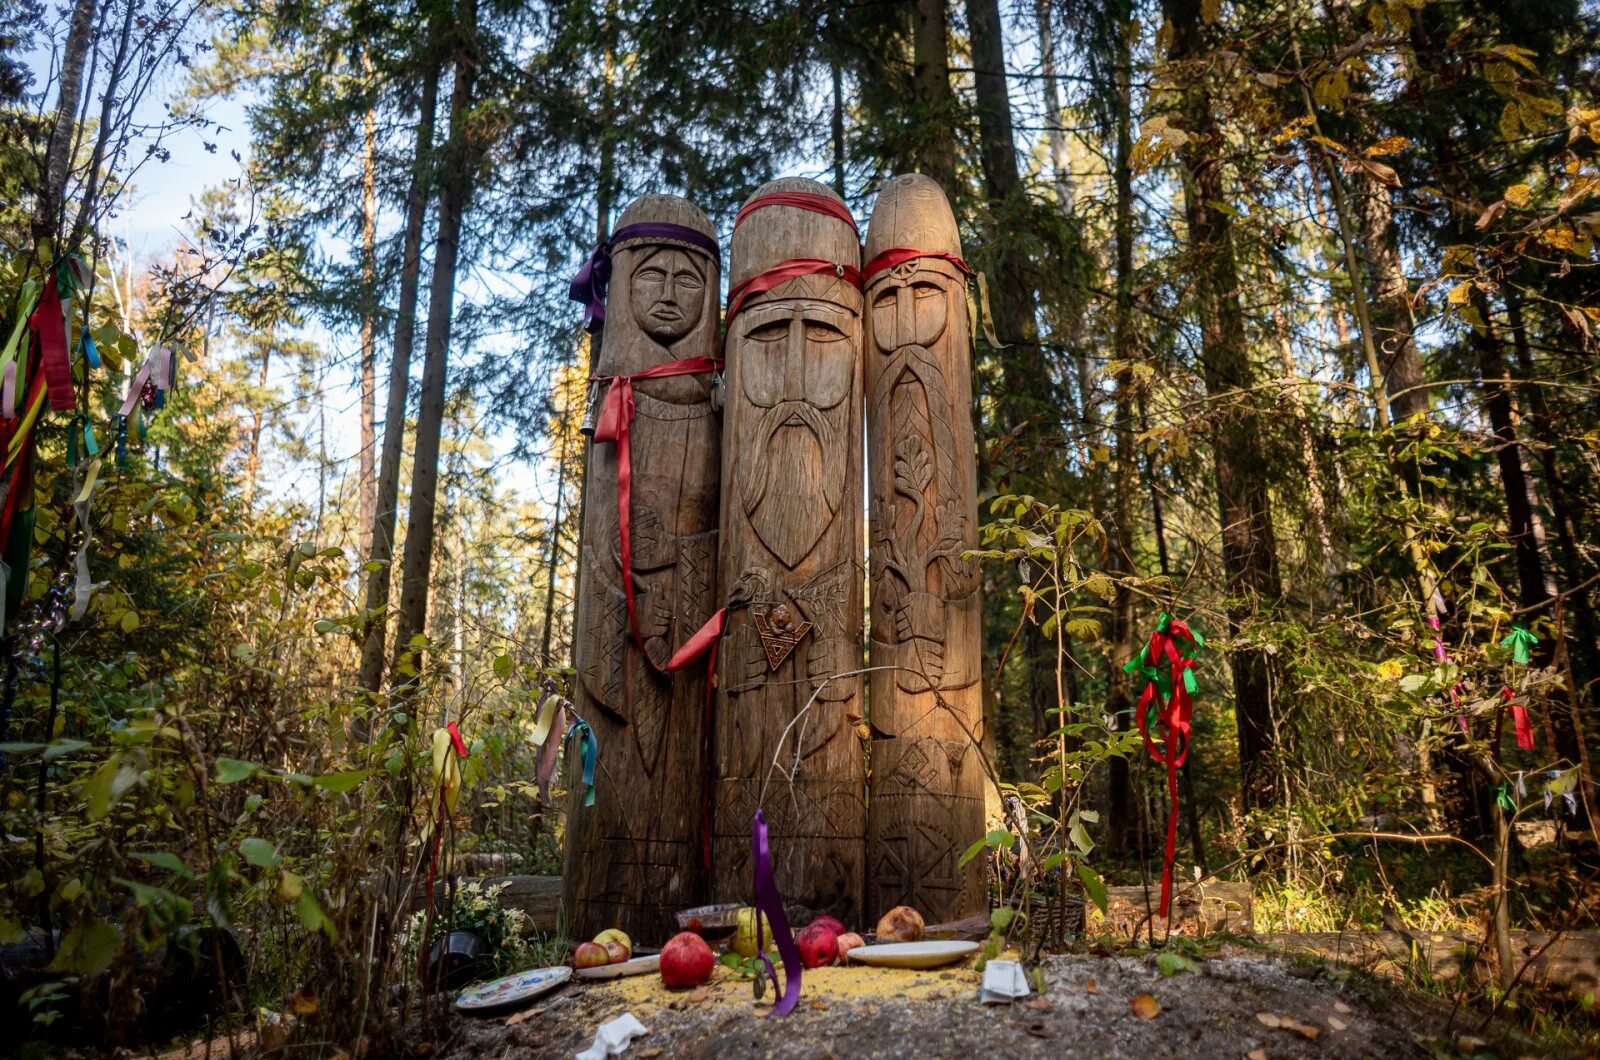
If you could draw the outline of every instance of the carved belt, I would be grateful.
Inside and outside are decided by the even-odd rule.
[[[617,494],[621,573],[632,637],[648,661],[649,655],[643,652],[643,639],[639,630],[634,596],[631,557],[631,461],[630,426],[636,415],[636,404],[633,388],[634,381],[685,375],[696,375],[719,371],[724,362],[714,357],[698,357],[666,362],[632,374],[594,378],[610,382],[593,438],[594,443],[612,442],[616,445],[617,467]]]

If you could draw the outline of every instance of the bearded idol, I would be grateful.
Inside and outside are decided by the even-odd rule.
[[[859,235],[846,205],[827,187],[811,180],[790,177],[764,185],[740,209],[731,240],[726,342],[727,399],[724,427],[721,580],[728,609],[714,710],[715,893],[719,900],[737,900],[751,893],[750,828],[756,806],[765,808],[779,888],[787,903],[855,922],[860,915],[865,825],[863,749],[855,727],[861,716],[862,620],[862,306]]]

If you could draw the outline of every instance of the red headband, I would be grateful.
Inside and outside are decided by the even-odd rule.
[[[731,323],[748,297],[769,291],[789,281],[803,276],[831,274],[846,281],[859,290],[864,286],[861,272],[854,267],[820,259],[799,258],[785,261],[751,277],[730,290],[726,320]]]
[[[859,241],[859,229],[847,206],[836,198],[820,194],[803,192],[776,192],[747,202],[736,215],[734,229],[752,213],[764,207],[783,205],[807,210],[834,217],[847,223]]]
[[[965,276],[971,276],[972,270],[960,256],[905,247],[897,247],[885,250],[873,258],[864,269],[865,279],[869,282],[879,273],[893,268],[908,261],[920,258],[937,258],[951,263]]]

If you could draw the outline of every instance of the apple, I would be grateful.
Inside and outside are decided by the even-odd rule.
[[[578,945],[574,953],[573,961],[574,967],[579,968],[599,967],[610,963],[611,958],[605,946],[594,942],[583,942]]]
[[[757,942],[757,911],[752,907],[743,907],[737,911],[737,928],[729,947],[741,957],[750,958],[755,957],[758,951]],[[776,950],[776,941],[767,917],[763,912],[759,917],[761,939],[769,950]]]
[[[672,938],[662,949],[659,967],[663,985],[672,988],[694,987],[710,979],[716,963],[712,950],[702,937],[692,932],[682,932]]]
[[[838,934],[830,924],[814,922],[801,931],[796,941],[800,953],[803,966],[807,968],[817,968],[833,964],[838,956]]]
[[[631,951],[629,947],[615,940],[611,940],[602,945],[608,956],[608,962],[613,964],[627,962],[631,957]]]
[[[632,945],[630,937],[619,928],[611,928],[603,931],[594,937],[593,941],[603,946],[610,942],[618,942],[631,952]]]
[[[878,923],[876,934],[879,942],[913,942],[921,940],[924,932],[924,922],[922,916],[914,909],[902,905],[894,908],[885,913]]]
[[[815,918],[809,926],[825,925],[831,927],[835,934],[844,934],[847,930],[844,924],[837,919],[831,916],[823,915]]]
[[[837,936],[836,942],[838,959],[841,964],[847,962],[850,950],[867,945],[864,939],[859,933],[847,932]]]

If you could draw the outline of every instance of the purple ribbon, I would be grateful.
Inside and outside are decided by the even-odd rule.
[[[757,950],[776,991],[778,982],[776,971],[767,955],[762,933],[763,914],[770,924],[785,971],[785,983],[782,994],[769,1015],[787,1015],[796,1007],[801,993],[802,961],[789,924],[775,879],[764,812],[758,808],[753,821],[754,898]]]
[[[584,329],[592,334],[604,323],[606,294],[611,272],[611,253],[620,242],[634,239],[669,240],[687,243],[704,251],[720,263],[718,244],[715,239],[691,228],[666,222],[640,222],[619,228],[608,240],[597,245],[587,260],[569,283],[569,299],[586,305]]]

